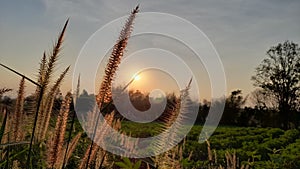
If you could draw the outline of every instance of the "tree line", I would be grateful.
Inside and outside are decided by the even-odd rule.
[[[300,49],[298,44],[290,41],[285,41],[284,43],[280,43],[270,48],[266,53],[266,58],[259,64],[255,70],[255,74],[251,78],[253,85],[256,89],[244,98],[240,89],[232,91],[230,95],[226,99],[226,103],[220,123],[221,125],[238,126],[267,127],[277,127],[285,129],[297,128],[300,124]],[[149,101],[149,93],[144,93],[138,90],[134,91],[127,91],[131,102],[136,109],[142,111],[149,109],[151,105]],[[210,101],[204,100],[199,105],[199,113],[195,123],[204,124],[211,105]],[[1,104],[12,105],[14,104],[14,100],[6,96],[1,97]],[[167,103],[170,103],[179,98],[173,93],[167,95]],[[94,94],[89,94],[84,90],[80,97],[92,98]],[[30,103],[34,97],[30,96],[25,99],[25,105],[24,109],[31,109],[26,106],[26,102]],[[54,108],[58,108],[60,104],[59,92],[56,99]],[[163,112],[162,117],[166,115]]]

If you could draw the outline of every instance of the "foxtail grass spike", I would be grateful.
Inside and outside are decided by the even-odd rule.
[[[35,84],[41,88],[41,91],[40,91],[37,104],[36,109],[31,137],[30,144],[28,152],[27,160],[26,164],[26,168],[29,169],[31,165],[31,157],[33,141],[34,140],[36,131],[37,123],[41,106],[45,91],[47,90],[47,87],[50,81],[50,78],[53,72],[55,65],[56,62],[58,58],[59,52],[60,51],[63,40],[67,25],[68,25],[69,19],[68,19],[65,24],[61,33],[60,34],[58,39],[50,56],[47,63],[47,68],[45,74],[45,78],[42,84],[38,84],[38,83]]]
[[[2,139],[5,132],[6,125],[8,120],[7,121],[8,117],[8,113],[6,108],[5,107],[3,111],[4,117],[4,118],[1,125],[0,134],[0,143],[3,144]]]
[[[24,98],[25,80],[26,79],[22,78],[19,85],[18,96],[16,102],[15,109],[13,117],[13,137],[14,141],[21,141],[21,135],[24,133],[20,130],[22,130],[22,124],[23,126],[22,120],[23,122],[23,112]]]
[[[96,98],[97,103],[100,108],[103,102],[109,102],[111,99],[111,86],[116,72],[123,56],[131,33],[132,32],[133,22],[136,16],[136,15],[139,11],[139,6],[137,6],[131,13],[124,26],[120,33],[120,35],[118,39],[116,44],[114,46],[108,62],[106,66],[102,83],[101,83],[99,92]]]
[[[0,90],[0,96],[1,96],[6,93],[12,91],[12,89],[3,88],[1,89]]]
[[[191,86],[192,78],[187,85],[185,89],[181,90],[180,98],[176,100],[175,98],[173,102],[170,101],[167,105],[167,112],[165,116],[164,114],[162,120],[163,124],[162,129],[164,130],[168,130],[168,132],[163,132],[166,134],[162,134],[154,145],[154,151],[159,151],[167,147],[171,147],[175,145],[176,143],[176,138],[180,137],[181,133],[177,132],[185,126],[184,121],[188,119],[189,119],[189,112],[190,114],[189,107],[190,107],[192,103],[191,99],[189,95],[189,91]],[[181,120],[176,120],[176,119],[180,119]],[[161,132],[163,131],[158,131]]]
[[[44,80],[45,76],[46,68],[47,64],[47,60],[45,59],[47,59],[46,54],[44,51],[43,55],[40,65],[39,72],[38,77],[39,75],[38,81],[41,85],[42,84]]]
[[[45,88],[46,88],[50,81],[51,77],[52,76],[55,65],[58,59],[59,53],[61,49],[61,48],[64,38],[65,31],[69,21],[69,19],[68,19],[65,24],[61,33],[60,34],[58,39],[56,43],[53,48],[52,52],[48,60],[47,71],[46,69],[44,84],[43,84]]]
[[[61,106],[59,114],[56,121],[55,129],[54,134],[50,143],[51,143],[48,152],[47,161],[49,169],[50,168],[57,168],[61,159],[58,157],[62,157],[61,155],[63,152],[64,138],[66,129],[67,121],[69,113],[71,100],[71,93],[68,93],[65,98]]]
[[[96,97],[96,101],[101,111],[104,103],[106,102],[109,103],[112,99],[112,95],[111,91],[112,83],[114,79],[115,75],[124,53],[127,46],[128,40],[131,34],[133,26],[133,22],[136,17],[136,15],[139,11],[139,6],[135,6],[137,7],[132,11],[123,28],[120,33],[120,34],[119,38],[114,46],[108,62],[106,66],[103,79],[98,93]],[[96,120],[96,124],[93,133],[92,138],[92,142],[90,147],[86,164],[86,169],[88,168],[89,164],[90,157],[92,153],[95,136],[95,133],[98,126],[99,116],[100,118],[100,112],[98,112]]]
[[[75,101],[76,104],[76,100],[79,98],[80,92],[80,75],[79,73],[77,84],[75,95],[74,101]]]
[[[63,159],[62,168],[64,169],[76,147],[78,143],[80,138],[81,138],[82,133],[78,133],[71,141],[68,140],[65,151]]]
[[[40,140],[44,140],[46,135],[46,133],[48,129],[50,119],[53,105],[54,103],[56,91],[58,90],[64,78],[69,70],[70,66],[69,66],[62,72],[60,76],[56,81],[53,87],[51,88],[47,98],[46,104],[46,108],[42,115],[41,116],[41,125],[40,129],[38,129],[40,132]]]
[[[67,163],[69,157],[68,154],[70,152],[74,150],[72,150],[74,146],[75,145],[71,145],[74,143],[70,143],[72,134],[73,128],[75,121],[76,112],[74,111],[72,113],[72,118],[71,125],[69,130],[69,134],[66,147],[64,156],[63,161],[63,165],[62,165],[64,169],[66,163]],[[79,87],[77,84],[77,89],[79,89]],[[78,78],[78,83],[80,83],[79,80]],[[70,145],[70,151],[69,148],[69,143]],[[74,105],[73,103],[72,105]],[[74,106],[73,109],[74,110]]]
[[[40,67],[38,71],[38,82],[39,84],[43,84],[43,83],[45,79],[45,75],[47,63],[46,53],[44,51],[43,56],[40,63]],[[38,99],[37,97],[39,96],[40,88],[38,85],[35,92],[35,96],[37,100]]]

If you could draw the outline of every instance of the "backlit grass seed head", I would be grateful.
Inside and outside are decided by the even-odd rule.
[[[71,93],[68,93],[62,103],[58,117],[56,122],[54,134],[51,142],[51,146],[49,147],[48,154],[48,160],[47,158],[48,165],[50,168],[59,166],[61,161],[61,159],[60,158],[63,152],[64,139],[66,128],[68,116],[69,114],[71,99],[72,96]]]
[[[119,38],[114,46],[108,62],[105,69],[105,74],[101,83],[99,92],[96,98],[97,103],[99,107],[101,107],[103,103],[111,101],[112,97],[111,88],[114,77],[125,51],[126,45],[127,47],[128,40],[132,31],[133,23],[137,13],[139,12],[139,6],[137,6],[131,13],[125,24],[125,25],[120,33],[120,34]]]

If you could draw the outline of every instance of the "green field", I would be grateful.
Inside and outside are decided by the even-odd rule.
[[[232,154],[236,153],[237,159],[240,165],[247,164],[253,168],[259,168],[263,169],[272,168],[288,168],[293,169],[300,168],[300,134],[299,130],[289,130],[285,131],[277,128],[265,128],[243,127],[218,127],[213,136],[208,139],[211,145],[211,149],[217,159],[213,165],[219,165],[226,166],[226,160],[225,155],[227,151]],[[206,143],[198,144],[198,138],[202,128],[200,125],[195,125],[187,136],[185,147],[183,153],[184,158],[182,162],[184,167],[189,168],[206,168],[209,163],[208,158],[208,151]],[[146,137],[155,135],[158,127],[158,124],[135,124],[128,122],[123,122],[122,127],[123,130],[128,131],[134,136],[139,136]],[[187,159],[191,152],[190,160]]]

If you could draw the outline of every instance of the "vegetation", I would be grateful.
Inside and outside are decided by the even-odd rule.
[[[221,126],[217,128],[212,137],[210,137],[207,143],[198,144],[198,139],[202,127],[201,125],[195,125],[187,136],[185,140],[184,148],[182,154],[183,158],[181,162],[184,168],[204,168],[224,166],[230,166],[232,162],[229,162],[230,156],[236,156],[235,162],[238,166],[236,168],[246,167],[248,164],[250,168],[259,168],[263,169],[268,168],[299,168],[300,166],[299,160],[300,156],[300,134],[299,130],[294,129],[288,130],[284,130],[277,128],[238,127],[229,127]],[[156,123],[147,124],[147,126],[134,124],[130,122],[124,122],[122,125],[124,129],[131,132],[135,136],[142,135],[145,133],[151,133],[151,136],[156,135],[154,128],[160,126]]]
[[[188,105],[194,104],[189,95],[191,80],[179,96],[170,93],[167,97],[167,105],[165,110],[156,121],[148,124],[140,124],[126,121],[114,107],[111,90],[114,77],[126,49],[133,27],[134,20],[139,11],[139,5],[131,13],[120,34],[106,65],[103,79],[100,84],[99,91],[96,95],[96,104],[100,108],[99,112],[89,112],[83,122],[87,125],[84,132],[75,114],[73,103],[80,98],[90,96],[87,92],[80,93],[80,76],[76,91],[67,93],[63,98],[59,89],[69,70],[69,66],[57,77],[55,77],[56,64],[59,58],[62,45],[69,20],[67,20],[50,54],[43,53],[36,81],[2,64],[1,66],[21,77],[16,100],[3,96],[12,89],[0,88],[0,116],[1,120],[0,137],[0,168],[53,168],[57,169],[68,168],[133,168],[201,168],[218,169],[225,168],[229,169],[246,168],[300,168],[300,132],[298,126],[300,126],[299,105],[299,49],[297,45],[288,41],[270,49],[267,53],[270,58],[263,61],[257,69],[257,75],[253,79],[260,89],[256,91],[253,97],[257,104],[255,107],[244,107],[247,98],[243,98],[241,90],[232,91],[231,95],[226,99],[226,104],[220,127],[216,131],[212,137],[202,144],[198,144],[198,138],[209,109],[210,103],[206,101],[200,104],[197,120],[198,125],[194,126],[188,135],[178,145],[174,145],[178,132],[168,132],[160,137],[154,147],[156,152],[171,145],[172,149],[156,156],[142,159],[126,158],[126,154],[118,156],[106,151],[94,143],[94,139],[106,142],[105,136],[108,132],[108,125],[123,134],[135,137],[147,137],[157,135],[174,125],[176,130],[182,128],[184,119],[188,118]],[[131,101],[138,110],[145,110],[149,108],[149,95],[138,91],[128,91]],[[37,86],[35,92],[26,98],[26,85],[27,81]],[[131,144],[124,141],[122,149],[133,151],[137,143]],[[101,113],[107,123],[101,123],[100,118]],[[267,98],[275,98],[267,104]],[[181,121],[175,122],[176,117],[180,117]],[[87,133],[92,133],[92,138],[88,138]],[[122,136],[114,140],[112,141],[123,140]],[[179,114],[180,107],[184,110]],[[271,106],[278,104],[278,108]],[[122,92],[128,89],[123,88]]]
[[[280,116],[282,120],[281,123],[284,128],[289,128],[288,123],[291,119],[290,118],[293,111],[299,110],[300,92],[300,54],[300,49],[298,45],[290,41],[286,41],[282,44],[280,43],[276,46],[271,47],[267,52],[267,58],[263,60],[261,64],[256,68],[256,75],[252,77],[255,85],[261,88],[266,92],[271,93],[274,97],[277,103]]]

